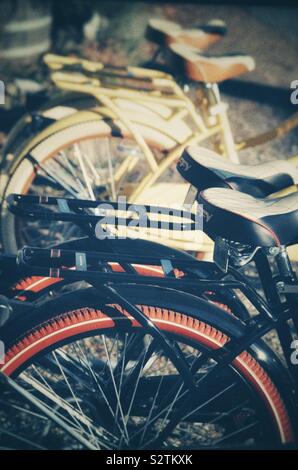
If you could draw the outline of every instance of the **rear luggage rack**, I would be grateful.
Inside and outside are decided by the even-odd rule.
[[[55,248],[49,249],[25,247],[18,252],[17,258],[18,264],[26,273],[34,273],[34,275],[76,281],[83,280],[94,284],[123,283],[152,284],[173,287],[180,289],[194,287],[197,291],[209,289],[213,291],[227,284],[232,288],[240,287],[238,282],[222,280],[223,275],[219,271],[218,278],[202,280],[196,269],[201,263],[194,259],[175,259],[171,257],[164,258],[152,256],[144,256],[102,252],[63,250]]]

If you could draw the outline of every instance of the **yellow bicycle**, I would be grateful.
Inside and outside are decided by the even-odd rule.
[[[228,119],[226,104],[221,101],[218,84],[203,81],[203,77],[225,79],[248,70],[247,59],[236,56],[227,63],[226,57],[207,62],[196,53],[196,61],[191,72],[201,73],[200,82],[185,80],[184,90],[169,73],[138,67],[115,67],[71,57],[63,57],[50,54],[45,56],[45,61],[51,70],[53,83],[61,89],[94,97],[98,103],[96,107],[79,111],[69,106],[56,106],[41,113],[41,117],[53,123],[37,134],[16,153],[8,175],[3,175],[4,197],[12,192],[20,193],[66,195],[79,198],[100,199],[108,196],[114,199],[120,194],[125,194],[130,202],[162,203],[170,206],[184,201],[188,188],[178,177],[172,178],[172,165],[187,146],[209,141],[214,148],[233,162],[239,162],[238,151],[285,134],[298,125],[298,114],[294,115],[276,129],[244,141],[235,143]],[[38,245],[73,236],[72,228],[52,226],[32,226],[32,222],[17,223],[2,204],[2,240],[4,248],[11,251],[24,244]],[[207,239],[194,240],[179,236],[166,242],[183,249],[211,253],[213,244]],[[173,44],[171,48],[175,58],[183,61],[185,68],[190,59],[183,57],[185,46]],[[194,89],[196,100],[192,101],[186,92],[187,87]]]

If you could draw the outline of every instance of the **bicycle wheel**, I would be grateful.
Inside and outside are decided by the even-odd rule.
[[[84,448],[84,444],[75,441],[76,432],[91,448],[100,449],[187,448],[273,446],[294,441],[294,434],[287,402],[261,362],[262,354],[256,354],[253,349],[238,356],[230,366],[221,369],[216,378],[205,387],[203,379],[216,363],[212,352],[225,345],[229,339],[240,335],[239,326],[228,316],[215,307],[189,296],[188,300],[176,291],[149,287],[122,286],[122,293],[137,305],[180,351],[198,387],[196,393],[190,393],[185,377],[180,373],[175,360],[171,360],[160,345],[118,304],[111,304],[111,300],[99,298],[96,289],[87,289],[76,294],[67,294],[48,303],[46,307],[28,317],[6,327],[3,338],[7,348],[6,361],[1,371],[12,376],[72,429],[72,437],[48,423],[46,432],[42,430],[39,417],[32,417],[32,423],[28,425],[29,410],[21,410],[26,415],[27,435],[36,432],[36,444],[46,446],[48,441],[55,448]],[[173,430],[171,421],[183,409],[183,413]]]
[[[125,193],[125,187],[132,183],[136,184],[143,173],[146,164],[143,155],[135,141],[131,139],[112,135],[113,122],[107,123],[95,114],[94,120],[71,125],[59,131],[54,132],[34,147],[21,159],[12,173],[3,194],[4,198],[11,193],[30,194],[38,195],[47,194],[55,196],[91,199],[103,199],[107,197],[115,200],[117,195]],[[60,223],[52,223],[17,219],[8,212],[5,202],[1,209],[1,236],[4,249],[9,252],[14,252],[25,244],[33,246],[44,246],[76,237],[81,234],[72,224]],[[129,172],[125,169],[130,158],[138,162],[134,170]],[[117,170],[124,171],[123,177],[117,179]],[[19,155],[15,155],[16,162]]]

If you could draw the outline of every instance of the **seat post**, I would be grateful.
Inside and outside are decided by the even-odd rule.
[[[236,150],[234,139],[232,132],[227,114],[227,110],[228,106],[227,103],[222,102],[221,99],[219,88],[217,83],[205,83],[204,87],[209,107],[209,120],[211,125],[213,119],[217,119],[218,122],[221,128],[222,141],[224,149],[225,154],[228,159],[235,163],[239,163],[239,159],[238,154]]]
[[[287,250],[285,246],[281,246],[280,248],[276,248],[276,252],[275,253],[277,266],[279,270],[279,272],[283,279],[287,282],[293,283],[297,281],[297,277],[296,274],[293,269],[289,258]]]

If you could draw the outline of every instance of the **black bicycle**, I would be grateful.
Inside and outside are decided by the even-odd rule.
[[[198,274],[205,264],[187,256],[175,257],[172,253],[126,252],[55,248],[49,249],[25,248],[19,252],[17,261],[19,267],[42,278],[54,279],[69,284],[84,282],[84,287],[58,295],[52,299],[39,299],[23,314],[12,314],[2,327],[1,337],[6,347],[6,360],[0,371],[14,383],[22,387],[39,406],[44,406],[51,416],[46,419],[30,409],[30,425],[27,429],[27,436],[31,433],[38,445],[56,448],[131,449],[184,448],[215,448],[272,447],[296,442],[297,432],[297,379],[296,351],[298,282],[288,258],[285,246],[297,242],[297,196],[293,194],[270,202],[224,188],[204,190],[197,198],[204,205],[205,231],[216,240],[215,264],[209,263],[211,276],[203,278]],[[86,201],[16,195],[9,198],[10,209],[26,217],[66,221],[91,227],[101,216],[95,215],[92,201]],[[241,292],[253,307],[256,314],[242,320],[213,302],[211,296],[224,292]],[[263,287],[262,295],[253,289],[239,271],[238,267],[251,262],[256,264]],[[266,341],[270,340],[280,347],[281,360]]]

